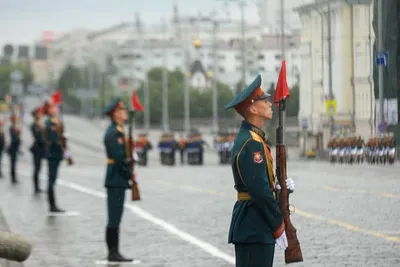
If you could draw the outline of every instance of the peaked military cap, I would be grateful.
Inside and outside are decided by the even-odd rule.
[[[231,102],[231,103],[226,106],[225,105],[225,109],[235,108],[236,112],[240,112],[245,109],[253,103],[258,100],[261,100],[270,97],[271,95],[263,91],[262,87],[261,86],[262,82],[261,75],[257,75],[257,76],[253,82],[246,88],[240,92],[235,96]]]
[[[38,113],[43,113],[43,108],[42,107],[38,107],[34,109],[31,111],[32,116],[34,116]]]
[[[103,111],[104,116],[105,115],[109,115],[109,116],[113,113],[115,109],[119,107],[123,107],[123,104],[120,98],[115,98],[117,99],[114,99],[112,103],[107,106]]]

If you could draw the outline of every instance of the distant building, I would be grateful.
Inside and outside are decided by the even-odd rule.
[[[299,121],[308,121],[308,130],[314,132],[326,132],[329,125],[330,112],[333,112],[338,129],[342,127],[355,127],[355,132],[365,137],[369,136],[373,127],[374,114],[372,68],[373,61],[372,50],[374,39],[372,27],[372,5],[350,4],[345,0],[336,0],[326,1],[316,0],[315,2],[295,8],[299,14],[302,26],[301,33],[301,44],[299,50],[299,54],[301,58],[300,102]],[[328,3],[330,3],[332,36],[327,37],[327,21]],[[331,42],[331,57],[332,81],[329,80],[329,65],[328,42],[329,38]],[[329,100],[330,82],[332,86],[334,101]],[[325,143],[329,137],[328,133],[324,137]]]

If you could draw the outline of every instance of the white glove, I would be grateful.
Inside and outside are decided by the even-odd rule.
[[[136,151],[133,152],[133,157],[134,161],[138,161],[139,159],[139,157]]]
[[[295,189],[295,185],[294,181],[290,178],[287,178],[286,181],[286,185],[289,191],[293,192]]]
[[[64,133],[63,135],[65,139],[68,139],[69,135],[68,133]]]
[[[286,250],[286,249],[288,246],[288,242],[287,237],[285,231],[284,231],[280,237],[275,240],[277,245],[279,246],[281,250]]]
[[[294,181],[290,178],[287,178],[286,181],[286,186],[289,191],[293,192],[295,189],[295,185]],[[281,186],[278,184],[276,184],[276,188],[277,190],[281,190]]]
[[[69,159],[71,156],[69,152],[70,151],[65,150],[67,151],[64,151],[64,157],[65,159]]]

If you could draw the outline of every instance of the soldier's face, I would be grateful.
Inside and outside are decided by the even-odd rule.
[[[262,99],[264,100],[260,100],[253,103],[253,105],[257,115],[265,119],[266,120],[271,120],[273,115],[272,107],[272,103],[267,99]]]
[[[58,105],[50,105],[49,109],[48,111],[51,116],[55,116],[58,112],[59,110]]]
[[[116,118],[121,121],[127,121],[128,117],[128,114],[126,108],[122,107],[120,109],[119,107],[117,111],[116,109],[115,116]]]

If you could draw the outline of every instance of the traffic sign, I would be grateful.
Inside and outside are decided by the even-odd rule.
[[[307,118],[303,118],[302,121],[302,126],[303,130],[307,130],[308,128],[308,119]]]
[[[377,67],[378,66],[387,66],[389,62],[389,52],[387,51],[383,52],[376,52],[375,59]]]
[[[328,99],[326,100],[325,101],[325,111],[327,114],[331,114],[332,115],[336,114],[337,107],[337,103],[335,99],[330,100]]]
[[[11,72],[10,75],[11,80],[15,81],[19,81],[18,82],[22,80],[24,76],[22,72],[19,70],[15,70]]]
[[[23,87],[22,83],[18,82],[14,82],[10,84],[12,85],[10,87],[11,91],[11,94],[17,96],[19,96],[23,94]]]
[[[77,88],[76,92],[76,96],[81,99],[95,99],[99,97],[99,89],[95,89],[81,88]]]

